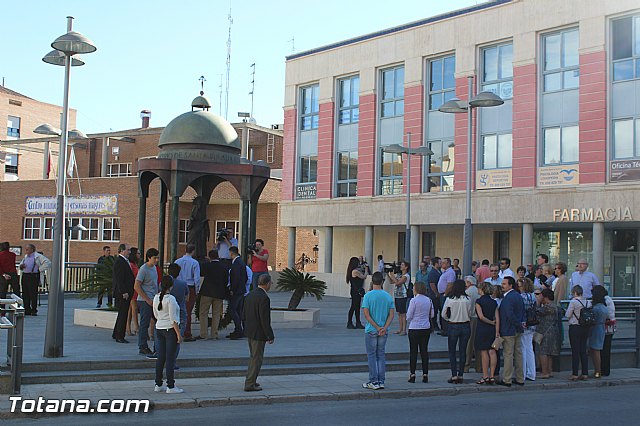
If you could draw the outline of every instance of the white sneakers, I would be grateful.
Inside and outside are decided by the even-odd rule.
[[[168,388],[167,386],[163,385],[161,386],[155,385],[154,390],[154,392],[164,392],[168,394],[172,394],[183,393],[184,391],[183,389],[175,386],[172,388]]]

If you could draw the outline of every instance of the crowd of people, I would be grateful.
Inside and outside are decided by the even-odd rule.
[[[394,334],[409,335],[409,382],[415,384],[418,352],[422,363],[422,382],[428,382],[429,342],[432,331],[447,338],[451,373],[448,383],[461,384],[475,357],[475,370],[482,373],[477,385],[523,386],[526,380],[553,378],[552,359],[560,355],[564,333],[563,317],[567,321],[572,357],[572,372],[568,380],[585,380],[588,376],[588,356],[592,359],[594,378],[610,375],[611,338],[616,329],[615,307],[605,288],[588,268],[586,259],[579,260],[569,279],[567,263],[557,262],[552,267],[546,254],[538,254],[536,263],[511,269],[511,260],[505,257],[495,264],[486,259],[472,262],[472,274],[462,277],[458,259],[424,256],[412,278],[410,263],[403,259],[398,266],[385,263],[382,256],[378,256],[377,271],[371,275],[371,290],[364,289],[365,278],[371,273],[365,259],[352,256],[349,263],[346,280],[350,287],[351,303],[347,328],[364,328],[370,380],[362,386],[368,389],[384,389],[386,340],[396,313],[398,317],[398,327]],[[358,312],[361,305],[367,322],[362,326]],[[382,289],[386,280],[393,288],[391,294]],[[570,298],[566,311],[559,303]],[[355,314],[356,326],[351,322]]]

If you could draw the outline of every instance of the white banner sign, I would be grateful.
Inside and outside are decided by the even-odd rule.
[[[66,196],[66,206],[67,214],[71,216],[118,216],[118,194],[112,195],[93,195],[71,196]],[[56,211],[57,203],[56,197],[41,197],[36,196],[32,197],[26,197],[25,210],[25,215],[32,216],[55,215]]]

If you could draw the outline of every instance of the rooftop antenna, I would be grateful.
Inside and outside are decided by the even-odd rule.
[[[204,95],[204,82],[206,82],[206,78],[204,76],[200,76],[199,80],[201,84],[201,88],[200,95]]]
[[[287,41],[290,42],[291,42],[291,53],[295,53],[295,37],[291,37],[293,38]]]
[[[254,104],[254,99],[255,79],[255,63],[250,64],[250,68],[252,68],[252,72],[251,74],[252,78],[251,85],[252,85],[251,90],[249,93],[251,96],[251,104],[250,117],[253,118]]]
[[[225,119],[228,119],[229,90],[230,75],[231,55],[231,27],[233,23],[231,12],[231,7],[229,10],[228,18],[229,24],[227,46],[227,54],[226,67],[227,65],[226,74],[226,88],[225,109]]]
[[[223,74],[220,74],[219,95],[219,115],[222,116],[222,107],[223,83]]]

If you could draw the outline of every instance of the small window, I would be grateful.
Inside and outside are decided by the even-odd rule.
[[[216,233],[223,229],[229,229],[233,230],[234,237],[233,235],[233,237],[237,239],[239,236],[239,221],[216,221],[215,224],[216,229]]]
[[[510,168],[512,165],[512,133],[507,133],[505,134],[484,135],[482,138],[483,142],[483,169],[487,169]]]
[[[43,225],[43,235],[44,235],[43,239],[46,240],[53,240],[53,234],[54,218],[50,217],[46,217],[42,220],[44,220]]]
[[[18,154],[13,153],[9,153],[5,155],[5,173],[13,174],[17,175],[18,173]]]
[[[317,155],[311,155],[309,156],[303,156],[299,157],[299,183],[315,183],[317,180],[317,161],[318,163]]]
[[[353,76],[339,80],[338,86],[339,92],[338,124],[351,124],[359,122],[359,76]]]
[[[179,222],[178,243],[181,244],[187,244],[188,240],[188,237],[189,219],[180,219]]]
[[[8,116],[7,129],[7,136],[12,139],[19,139],[20,137],[20,124],[21,120],[20,117]]]
[[[547,128],[543,130],[544,146],[544,161],[545,165],[558,164],[573,163],[578,161],[579,149],[579,137],[578,126],[567,126],[565,127],[559,127]]]
[[[618,81],[636,79],[640,79],[640,15],[633,17],[626,17],[612,21],[612,44],[613,80]]]
[[[434,154],[427,159],[429,160],[427,178],[427,192],[448,192],[453,191],[454,171],[454,140],[444,140],[442,141],[435,141],[429,142],[429,147]]]
[[[41,218],[37,217],[36,218],[26,217],[25,219],[24,217],[23,238],[25,240],[39,240],[41,233]]]
[[[544,58],[543,69],[543,90],[546,92],[574,89],[579,86],[579,57],[578,53],[579,43],[579,34],[578,29],[571,29],[557,33],[551,34],[543,37],[543,54]]]
[[[402,194],[403,178],[402,155],[397,153],[384,152],[384,149],[382,153],[381,178],[381,195],[387,195]]]
[[[120,227],[119,218],[115,217],[110,218],[102,218],[103,229],[102,230],[103,236],[102,240],[105,241],[116,241],[114,242],[120,241]]]
[[[380,117],[384,118],[395,117],[404,115],[404,66],[400,66],[395,68],[387,69],[382,71],[382,95],[380,98]]]
[[[351,152],[338,152],[337,165],[338,170],[337,189],[337,197],[351,197],[356,196],[357,184],[357,177],[358,155],[357,151],[353,151]]]
[[[131,171],[132,163],[109,163],[108,168],[107,177],[116,177],[131,176]]]
[[[315,85],[307,87],[301,89],[301,100],[300,121],[301,119],[300,127],[301,131],[317,129],[319,121],[319,85]]]

